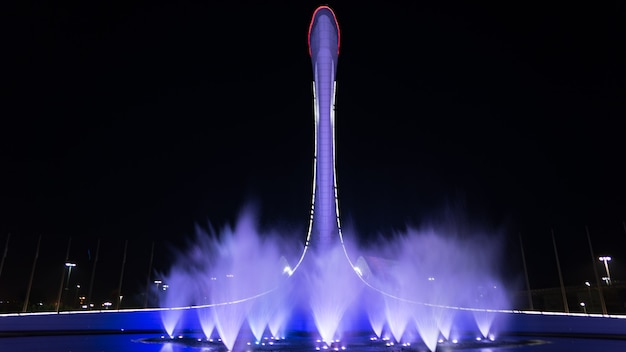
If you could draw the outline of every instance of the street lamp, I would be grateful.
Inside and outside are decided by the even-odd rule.
[[[592,305],[592,301],[591,288],[590,290],[591,285],[589,281],[585,281],[584,283],[587,288],[588,293],[589,297],[589,301]]]
[[[66,285],[65,290],[68,290],[70,279],[72,268],[77,266],[77,264],[69,262],[66,262],[65,265],[68,269],[68,274],[67,281]]]
[[[78,283],[76,286],[75,296],[75,300],[73,301],[78,302],[79,302],[79,291],[81,287],[80,283],[79,285]]]
[[[156,284],[156,289],[158,293],[159,290],[159,285],[162,284],[162,280],[154,280],[154,284]]]
[[[600,259],[599,260],[605,263],[604,264],[606,270],[607,276],[607,281],[606,279],[607,285],[609,285],[611,284],[611,279],[609,269],[608,262],[610,262],[612,258],[609,256],[602,256],[598,258]]]
[[[584,312],[584,314],[587,314],[586,306],[585,302],[580,302],[580,306],[581,306]]]

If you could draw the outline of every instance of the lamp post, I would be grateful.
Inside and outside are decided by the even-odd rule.
[[[79,291],[81,287],[80,283],[79,285],[78,283],[76,286],[75,294],[75,298],[74,300],[75,304],[79,305],[80,301],[79,300]]]
[[[65,265],[68,269],[68,274],[67,281],[66,285],[65,290],[68,290],[70,279],[72,268],[77,266],[75,263],[67,262],[66,261]]]
[[[62,270],[61,281],[60,279],[58,294],[56,304],[56,312],[58,313],[60,310],[62,294],[64,290],[63,289],[63,285],[65,277],[65,269]],[[65,262],[66,267],[68,262],[69,264],[69,257],[71,245],[71,236],[68,241],[67,251],[66,253]]]
[[[607,279],[606,281],[607,285],[611,285],[611,279],[610,275],[608,262],[610,262],[612,258],[609,256],[602,256],[598,259],[602,262],[604,262],[605,269],[607,274]]]
[[[585,302],[580,302],[580,306],[581,306],[584,312],[584,314],[587,314],[586,306]]]
[[[602,314],[607,315],[606,302],[605,304],[604,296],[601,284],[600,279],[595,261],[595,257],[590,236],[590,232],[587,226],[585,228],[589,247],[590,253],[590,257],[592,261],[592,265],[593,271],[596,281],[596,285],[598,290],[599,300],[600,306],[602,310]]]
[[[590,290],[591,285],[589,281],[585,281],[584,283],[587,288],[589,299],[590,304],[594,303],[593,302],[591,293],[591,288]]]
[[[156,288],[157,292],[159,291],[159,287],[161,283],[162,285],[162,280],[154,280],[154,284],[156,284]]]

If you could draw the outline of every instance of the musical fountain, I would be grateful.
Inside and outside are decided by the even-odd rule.
[[[585,351],[602,346],[603,350],[625,350],[623,316],[514,311],[509,308],[508,296],[499,277],[499,246],[497,237],[473,232],[462,226],[449,224],[412,228],[381,239],[369,247],[361,247],[354,243],[355,234],[344,235],[340,220],[335,167],[335,78],[339,53],[340,31],[335,15],[329,7],[321,6],[313,13],[308,37],[313,73],[313,95],[315,123],[315,149],[312,204],[307,236],[260,230],[253,211],[245,210],[235,225],[216,232],[197,229],[195,239],[163,278],[168,290],[160,292],[160,309],[5,314],[0,316],[1,347],[16,351],[39,349],[45,351],[69,350],[168,351],[188,350],[215,351],[309,351],[317,350],[392,351],[492,351],[511,348],[526,351]]]
[[[434,351],[438,344],[469,334],[473,342],[492,343],[495,338],[492,326],[494,315],[490,310],[507,308],[506,296],[498,279],[494,240],[472,236],[470,241],[460,238],[457,228],[447,232],[436,228],[412,230],[377,244],[373,249],[359,249],[345,240],[340,222],[334,158],[335,149],[334,126],[335,77],[340,43],[340,32],[334,12],[327,6],[321,6],[313,14],[308,39],[314,77],[313,92],[315,123],[315,154],[312,210],[307,238],[299,257],[288,258],[286,248],[297,248],[297,242],[286,245],[295,236],[259,233],[254,223],[254,214],[244,213],[234,228],[208,234],[200,230],[189,250],[165,277],[170,287],[162,301],[162,307],[171,308],[162,312],[163,326],[170,340],[178,336],[177,330],[184,330],[184,324],[178,325],[183,311],[176,307],[194,307],[206,341],[212,342],[217,339],[229,350],[233,350],[241,332],[249,329],[254,347],[269,338],[273,347],[288,333],[307,331],[323,349],[345,349],[344,338],[367,330],[368,342],[384,341],[384,346],[417,344]],[[460,310],[470,314],[473,328],[469,328],[462,318],[455,318]]]

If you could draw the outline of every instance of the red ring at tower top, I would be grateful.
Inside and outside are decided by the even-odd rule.
[[[338,23],[334,12],[329,6],[323,5],[324,6],[320,6],[314,11],[309,27],[307,39],[308,39],[308,47],[309,55],[312,56],[310,41],[311,31],[317,14],[320,10],[325,9],[329,11],[332,15],[337,31],[337,55],[339,55],[340,41],[340,31]]]

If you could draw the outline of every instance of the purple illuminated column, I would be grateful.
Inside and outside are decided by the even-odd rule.
[[[308,39],[314,77],[313,85],[316,138],[314,186],[314,193],[312,209],[311,240],[313,247],[320,249],[326,249],[339,241],[339,222],[336,202],[334,152],[334,112],[335,90],[335,76],[339,51],[339,28],[333,11],[328,6],[321,6],[315,10],[309,29]]]

